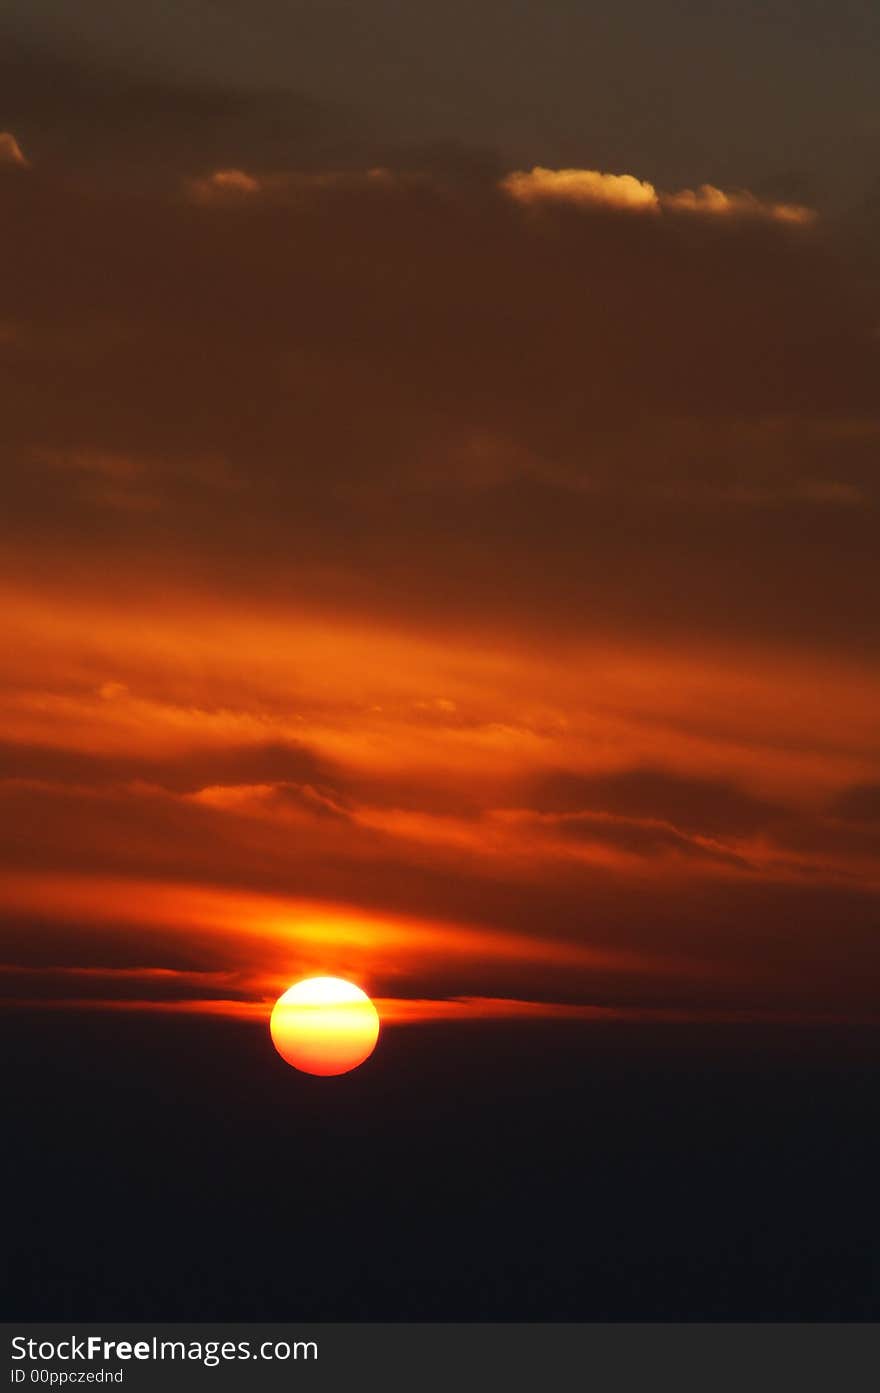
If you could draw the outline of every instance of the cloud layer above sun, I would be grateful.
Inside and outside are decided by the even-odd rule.
[[[0,581],[5,630],[0,781],[4,987],[12,1000],[255,1012],[304,971],[356,977],[400,1020],[541,1012],[848,1018],[873,1016],[880,833],[876,533],[880,436],[876,272],[860,235],[792,205],[710,185],[664,194],[645,178],[583,169],[243,169],[232,163],[135,187],[25,161],[13,136],[0,137],[0,234],[8,275],[0,298],[1,418],[6,475]]]

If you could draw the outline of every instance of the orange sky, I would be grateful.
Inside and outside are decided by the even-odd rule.
[[[0,558],[2,981],[10,1000],[259,1013],[302,972],[350,975],[377,997],[391,1022],[561,1012],[581,1017],[875,1018],[880,837],[879,659],[876,648],[876,306],[840,255],[844,232],[739,191],[671,191],[591,170],[523,170],[479,188],[390,173],[320,178],[283,171],[193,181],[136,196],[9,160],[0,180],[6,261],[18,270],[0,305],[4,450],[10,466]]]

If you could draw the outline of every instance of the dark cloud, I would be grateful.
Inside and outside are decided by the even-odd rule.
[[[18,969],[26,975],[16,996],[35,997],[33,977],[45,969],[69,969],[100,972],[107,969],[134,973],[143,968],[172,972],[204,973],[206,961],[218,963],[216,936],[189,928],[184,935],[178,925],[158,926],[145,915],[142,922],[120,933],[118,923],[70,914],[62,916],[4,910],[0,915],[0,974],[5,969],[13,983]]]
[[[139,755],[134,752],[117,755],[104,755],[78,750],[11,742],[0,744],[0,779],[79,785],[94,789],[139,781],[173,793],[193,793],[210,786],[286,783],[295,780],[333,785],[334,775],[327,762],[307,748],[289,744],[269,743],[244,746],[225,745],[168,756]]]
[[[833,815],[849,823],[880,823],[880,784],[873,783],[855,785],[840,792],[832,802],[831,809]]]
[[[744,836],[765,829],[786,816],[780,808],[722,781],[684,776],[669,770],[638,768],[591,776],[560,770],[542,774],[529,785],[528,794],[538,810],[570,814],[591,811],[665,823],[682,831],[714,835]]]
[[[327,168],[361,168],[393,159],[394,165],[469,180],[502,173],[499,158],[490,147],[464,141],[454,133],[414,134],[400,130],[381,113],[345,98],[317,97],[307,81],[298,90],[285,80],[272,84],[218,78],[152,60],[143,53],[121,53],[85,43],[81,34],[64,45],[56,36],[17,33],[0,27],[0,133],[5,122],[30,149],[37,164],[71,179],[113,181],[114,186],[132,191],[167,188],[171,180],[202,175],[208,169],[240,166],[265,171],[294,167],[318,172]],[[0,165],[19,160],[0,134]]]
[[[74,966],[66,968],[56,964],[37,967],[0,965],[0,998],[4,1005],[37,999],[42,1005],[69,1002],[72,996],[81,1001],[109,1000],[120,1003],[145,1001],[170,1004],[175,1002],[196,1000],[209,1001],[220,996],[230,999],[247,999],[249,985],[232,973],[187,971],[164,968],[151,971],[141,962],[131,969]]]
[[[0,47],[0,130],[6,123],[31,150],[34,161],[72,174],[112,169],[116,180],[130,186],[151,186],[176,174],[193,173],[211,162],[246,161],[271,164],[290,159],[328,159],[359,148],[362,123],[342,107],[288,91],[256,91],[185,78],[131,59],[123,63],[80,43],[61,47],[13,35],[7,29]]]
[[[648,858],[671,854],[699,861],[704,860],[724,865],[746,866],[748,862],[742,857],[717,847],[710,847],[677,832],[674,828],[623,820],[609,822],[586,814],[575,813],[559,818],[543,821],[538,825],[555,836],[581,842],[591,846],[606,847],[640,858]]]

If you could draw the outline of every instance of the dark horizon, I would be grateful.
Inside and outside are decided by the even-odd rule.
[[[7,1239],[12,1284],[2,1303],[6,1320],[225,1321],[856,1321],[876,1319],[878,1293],[876,1181],[880,1136],[873,1102],[880,1051],[877,1030],[549,1024],[388,1027],[373,1058],[353,1074],[329,1081],[298,1074],[275,1056],[261,1026],[243,1022],[136,1019],[85,1012],[4,1020],[4,1048],[16,1048],[19,1067],[4,1099],[19,1181],[12,1187]]]

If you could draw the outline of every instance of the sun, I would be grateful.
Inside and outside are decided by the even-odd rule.
[[[346,1073],[363,1063],[374,1050],[379,1032],[379,1016],[370,998],[356,985],[337,977],[315,977],[302,980],[288,988],[277,1000],[270,1019],[270,1033],[275,1048],[285,1061],[301,1071],[316,1075],[329,1076]]]

